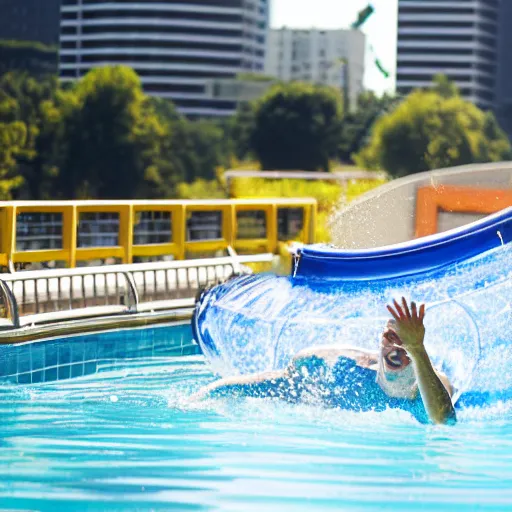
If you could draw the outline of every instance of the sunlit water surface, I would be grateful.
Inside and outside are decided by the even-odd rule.
[[[357,413],[257,400],[219,400],[193,406],[187,400],[191,393],[214,378],[202,356],[185,357],[136,359],[119,363],[104,361],[97,375],[45,384],[3,387],[0,397],[1,419],[0,509],[42,510],[230,510],[234,511],[401,510],[512,510],[512,403],[499,403],[491,408],[462,411],[455,427],[422,426],[405,412]]]

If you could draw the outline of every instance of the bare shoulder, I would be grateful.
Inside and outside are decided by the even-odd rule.
[[[362,366],[369,366],[377,361],[377,354],[373,352],[359,349],[350,346],[338,345],[326,345],[324,346],[319,346],[309,347],[298,352],[294,358],[293,362],[313,357],[317,357],[324,360],[329,365],[335,364],[340,357],[344,357],[352,359]]]

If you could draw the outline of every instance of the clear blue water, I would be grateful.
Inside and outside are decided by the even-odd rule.
[[[147,510],[306,511],[329,510],[361,511],[380,510],[498,511],[512,510],[512,403],[499,403],[491,408],[467,410],[459,414],[459,423],[454,427],[421,426],[409,414],[396,411],[380,413],[357,413],[255,400],[218,400],[192,406],[186,398],[215,377],[201,355],[173,356],[179,345],[181,354],[194,351],[183,341],[189,331],[182,326],[140,331],[126,331],[59,341],[71,343],[76,365],[77,353],[92,353],[96,343],[96,373],[69,379],[28,384],[3,383],[0,394],[0,509],[54,511]],[[114,349],[131,339],[132,349],[128,359],[108,357],[98,349],[105,336]],[[144,339],[143,353],[137,353],[133,344],[137,336]],[[59,344],[46,343],[46,358]],[[157,341],[168,338],[167,353]],[[10,349],[1,346],[3,356]]]

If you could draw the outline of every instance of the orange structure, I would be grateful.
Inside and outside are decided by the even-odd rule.
[[[512,205],[512,190],[490,189],[471,187],[441,185],[435,187],[431,186],[418,188],[417,195],[415,237],[421,237],[437,233],[438,229],[438,215],[439,211],[449,212],[483,214],[491,214],[508,207]]]

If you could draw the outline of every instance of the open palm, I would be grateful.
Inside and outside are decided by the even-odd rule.
[[[406,299],[402,296],[402,306],[394,299],[393,304],[386,307],[395,320],[396,324],[393,328],[402,342],[402,347],[410,353],[423,349],[425,330],[423,322],[425,311],[425,306],[423,303],[418,309],[415,302],[411,302],[410,308],[408,305]]]

